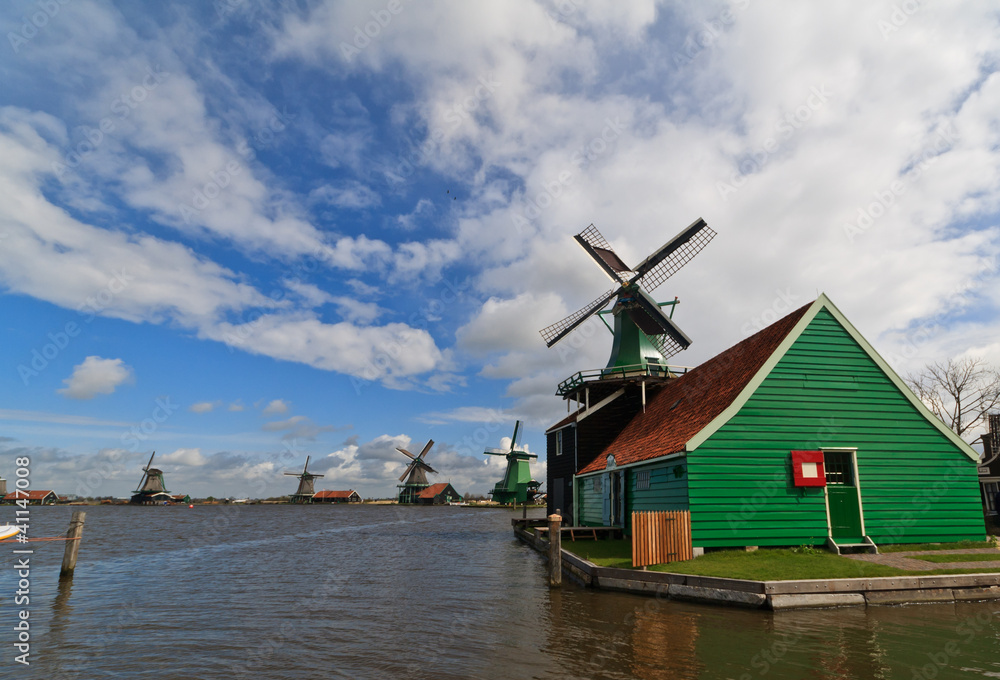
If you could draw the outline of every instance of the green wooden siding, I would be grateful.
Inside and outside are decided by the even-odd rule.
[[[984,523],[979,497],[976,464],[922,416],[829,312],[822,309],[739,412],[696,450],[688,454],[688,481],[694,546],[791,545],[824,543],[828,532],[823,490],[793,488],[789,451],[796,449],[814,450],[823,447],[856,447],[865,532],[878,544],[984,539]]]
[[[685,460],[670,460],[653,464],[628,468],[629,475],[626,486],[626,516],[631,519],[631,513],[635,511],[670,510],[688,510],[688,485],[687,464]],[[648,489],[636,489],[636,475],[642,471],[649,471],[650,481]]]
[[[604,488],[599,486],[598,490],[594,490],[594,479],[602,480],[603,474],[577,479],[578,513],[578,521],[581,526],[603,526],[603,493],[600,489]]]
[[[630,528],[631,512],[636,511],[659,510],[688,510],[687,485],[687,464],[685,460],[676,460],[653,462],[648,465],[622,469],[621,473],[626,475],[625,490],[625,526]],[[582,526],[604,526],[604,495],[603,486],[598,490],[594,490],[594,479],[601,479],[603,484],[606,473],[598,475],[577,479],[578,501],[580,510],[579,521]],[[649,489],[636,489],[636,476],[639,471],[648,471],[650,475]]]

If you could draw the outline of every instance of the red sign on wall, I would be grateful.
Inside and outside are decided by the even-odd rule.
[[[794,482],[795,487],[824,487],[826,482],[823,451],[791,451]]]

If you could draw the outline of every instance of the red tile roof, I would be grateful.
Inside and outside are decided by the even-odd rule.
[[[606,469],[606,457],[613,454],[617,465],[633,463],[683,451],[687,442],[730,406],[775,351],[812,303],[809,303],[669,383],[647,405],[646,412],[637,414],[600,456],[579,471],[585,473]]]
[[[356,492],[353,490],[322,490],[315,494],[314,499],[337,498],[348,498]]]
[[[444,492],[449,485],[449,483],[436,483],[420,491],[418,495],[419,498],[432,499],[436,496]]]
[[[4,501],[21,499],[34,500],[42,500],[55,491],[50,490],[37,490],[39,491],[15,492],[11,492],[5,495],[3,499]]]

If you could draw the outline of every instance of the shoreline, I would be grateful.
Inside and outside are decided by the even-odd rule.
[[[910,576],[763,581],[714,577],[599,566],[563,548],[561,554],[563,573],[584,587],[654,596],[658,598],[773,611],[814,608],[857,607],[927,603],[1000,600],[1000,573]],[[513,528],[516,538],[547,558],[549,542],[515,524]]]

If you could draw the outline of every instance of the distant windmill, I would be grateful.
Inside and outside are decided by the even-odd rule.
[[[415,456],[404,448],[396,447],[399,451],[412,460],[398,480],[403,483],[398,485],[399,491],[398,503],[403,504],[414,503],[416,495],[422,490],[429,486],[425,472],[438,473],[431,467],[424,460],[435,441],[429,439],[420,454]]]
[[[678,300],[658,304],[649,294],[699,253],[717,234],[700,218],[633,269],[625,264],[593,225],[574,237],[613,281],[617,285],[593,302],[562,320],[540,331],[549,348],[594,315],[601,312],[613,298],[618,297],[611,311],[614,316],[614,344],[607,368],[635,367],[645,369],[648,364],[665,365],[667,359],[690,345],[691,341],[660,307],[664,305],[675,305]]]
[[[147,464],[143,469],[143,476],[138,487],[129,502],[135,504],[147,504],[158,503],[162,499],[166,499],[169,494],[168,490],[166,489],[162,470],[151,467],[155,456],[155,450],[151,456]]]
[[[315,474],[308,472],[308,466],[311,456],[308,455],[302,473],[286,472],[285,476],[297,476],[299,479],[299,484],[295,493],[290,496],[290,503],[311,503],[314,495],[315,497],[314,479],[325,477],[320,474]]]
[[[503,479],[495,485],[494,489],[489,492],[493,501],[505,505],[526,503],[534,497],[541,483],[532,479],[529,462],[531,458],[537,458],[537,454],[532,454],[517,448],[517,439],[522,423],[518,419],[515,423],[514,432],[508,449],[486,449],[483,454],[490,455],[504,455],[507,460],[507,466]]]

